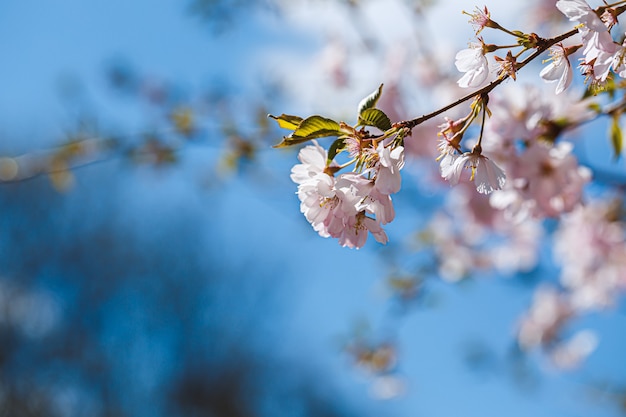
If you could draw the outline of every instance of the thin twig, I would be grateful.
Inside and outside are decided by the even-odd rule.
[[[406,121],[402,121],[393,125],[397,128],[405,128],[412,129],[418,125],[443,113],[477,96],[490,93],[497,86],[510,77],[506,72],[500,77],[484,87],[461,98],[454,102],[428,114]],[[542,54],[551,47],[560,42],[578,33],[578,29],[575,29],[556,37],[546,40],[542,40],[538,46],[536,51],[524,60],[517,64],[516,72],[518,71]]]

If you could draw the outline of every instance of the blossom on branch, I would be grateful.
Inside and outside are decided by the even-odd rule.
[[[582,38],[584,61],[581,67],[586,75],[595,81],[604,82],[608,75],[613,64],[613,57],[620,47],[614,42],[606,25],[589,5],[583,0],[557,0],[556,7],[571,21],[577,22],[583,26],[578,29]]]
[[[489,26],[492,22],[490,17],[490,13],[485,5],[483,10],[477,7],[476,8],[475,12],[471,14],[464,11],[463,13],[469,15],[471,19],[470,19],[469,23],[474,26],[476,35],[478,35],[484,28]]]
[[[540,73],[541,78],[548,82],[558,82],[555,92],[558,95],[568,88],[572,81],[573,75],[571,69],[571,65],[567,57],[567,52],[561,43],[550,48],[550,62]]]
[[[392,149],[386,148],[381,144],[377,149],[377,153],[371,153],[373,166],[363,172],[375,173],[373,180],[366,178],[360,173],[353,172],[343,173],[336,177],[331,173],[339,168],[331,165],[331,170],[327,165],[327,152],[315,140],[312,145],[306,146],[299,153],[298,158],[301,163],[293,166],[291,176],[292,180],[298,184],[297,194],[301,202],[300,209],[314,229],[323,237],[338,237],[340,245],[352,248],[361,248],[365,243],[370,232],[379,243],[387,243],[388,238],[381,226],[390,222],[396,217],[390,194],[398,191],[400,187],[400,176],[399,171],[404,165],[403,147],[399,146]]]
[[[474,181],[478,192],[484,194],[488,194],[495,190],[500,190],[504,185],[506,178],[504,171],[491,160],[483,155],[479,151],[475,151],[465,153],[455,158],[450,158],[446,163],[441,165],[441,169],[442,177],[454,184],[458,183],[462,172],[465,167],[471,169],[470,181]]]
[[[556,7],[571,21],[581,23],[588,29],[596,32],[600,32],[607,29],[604,23],[596,14],[595,12],[588,4],[585,0],[558,0],[556,3]]]
[[[399,192],[401,185],[401,180],[400,171],[404,165],[404,149],[402,146],[398,146],[391,150],[381,142],[376,150],[379,159],[376,165],[376,173],[375,184],[377,189],[383,194],[388,195]]]
[[[461,88],[471,88],[480,87],[487,78],[489,70],[487,58],[485,57],[484,45],[481,40],[481,44],[472,43],[469,48],[459,51],[455,57],[455,65],[459,71],[465,73],[457,83]]]

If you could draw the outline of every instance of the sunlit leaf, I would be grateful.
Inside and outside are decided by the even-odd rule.
[[[295,130],[302,121],[303,120],[301,117],[297,116],[282,114],[279,116],[274,116],[270,114],[267,116],[277,121],[279,127],[292,130]]]
[[[314,139],[324,137],[340,136],[344,134],[339,124],[334,120],[315,115],[302,120],[292,134],[283,138],[283,141],[273,147],[277,148],[289,146],[305,142]]]
[[[331,136],[337,136],[342,134],[339,123],[331,119],[329,119],[319,116],[311,116],[302,121],[293,133],[293,137],[311,138]]]
[[[382,93],[383,85],[382,83],[375,91],[363,99],[361,101],[358,106],[358,115],[361,115],[365,110],[374,108]]]
[[[613,115],[610,130],[610,136],[614,154],[614,160],[619,159],[622,150],[623,142],[623,136],[621,128],[619,122],[620,115],[617,113]]]
[[[382,111],[374,108],[370,108],[363,111],[359,116],[359,124],[362,125],[372,126],[376,127],[382,131],[386,131],[392,128],[391,122],[388,116]]]

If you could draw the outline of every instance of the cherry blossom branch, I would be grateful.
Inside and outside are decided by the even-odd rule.
[[[412,129],[420,124],[441,114],[477,96],[488,94],[504,81],[511,76],[507,73],[503,73],[498,79],[493,81],[486,86],[459,99],[454,102],[428,114],[410,120],[398,122],[394,124],[394,128],[403,128]],[[578,29],[574,29],[556,37],[549,39],[539,39],[536,51],[524,60],[520,62],[516,65],[516,71],[518,71],[537,58],[551,47],[578,33]]]

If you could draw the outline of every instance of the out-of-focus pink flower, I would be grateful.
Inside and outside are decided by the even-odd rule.
[[[539,208],[548,216],[555,216],[572,210],[581,200],[583,188],[591,179],[591,172],[585,167],[581,167],[572,153],[573,146],[567,142],[561,142],[552,147],[546,146],[538,142],[530,147],[521,158],[524,164],[520,177],[527,180],[527,191],[526,195],[536,201]]]
[[[566,289],[571,292],[572,303],[575,308],[583,311],[611,306],[621,292],[626,289],[626,225],[616,219],[616,211],[620,209],[616,203],[608,204],[604,202],[592,202],[584,206],[580,206],[563,218],[555,235],[555,254],[557,262],[562,265],[561,282]]]
[[[581,201],[584,186],[592,179],[590,170],[579,165],[577,160],[571,152],[573,147],[570,143],[561,142],[553,146],[547,145],[541,142],[534,142],[509,165],[509,180],[504,190],[493,194],[490,201],[493,206],[507,211],[511,217],[521,219],[527,214],[538,218],[549,217],[557,217],[574,209]]]
[[[578,367],[596,348],[598,344],[598,338],[596,334],[589,330],[581,330],[570,338],[557,344],[556,346],[550,349],[549,356],[553,364],[560,369],[565,370],[570,370]]]
[[[613,61],[611,65],[614,71],[622,78],[626,78],[626,40],[613,56]]]
[[[552,342],[558,338],[558,334],[562,326],[568,319],[572,317],[574,312],[566,296],[561,293],[553,287],[541,286],[535,292],[532,305],[522,319],[519,327],[518,336],[518,342],[523,349],[531,349]]]

